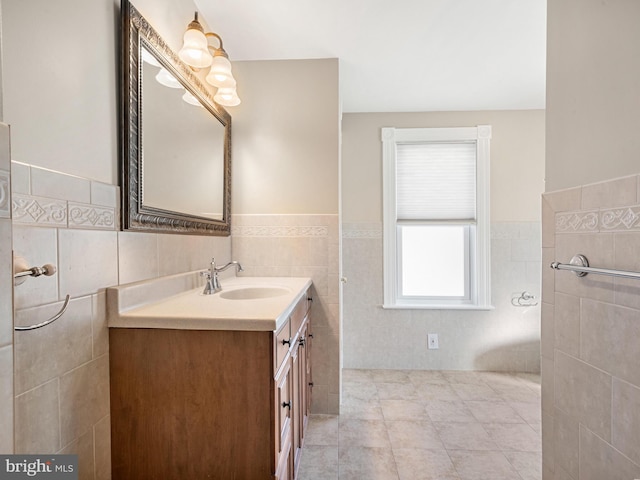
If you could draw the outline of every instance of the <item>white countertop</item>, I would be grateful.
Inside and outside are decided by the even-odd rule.
[[[311,279],[299,277],[236,277],[221,279],[222,292],[211,295],[202,295],[203,287],[193,288],[193,284],[203,284],[202,280],[196,280],[197,271],[187,274],[175,275],[111,288],[107,288],[107,301],[108,327],[113,328],[139,328],[207,330],[276,331],[286,320],[297,302],[311,285]],[[223,298],[220,294],[245,287],[278,287],[288,290],[281,295],[272,297],[240,300]]]

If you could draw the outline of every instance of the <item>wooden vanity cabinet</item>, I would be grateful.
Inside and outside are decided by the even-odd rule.
[[[110,344],[112,475],[113,480],[182,479],[295,480],[311,399],[310,314],[311,299],[309,290],[296,305],[287,321],[277,332],[249,331],[177,330],[144,328],[110,328]]]

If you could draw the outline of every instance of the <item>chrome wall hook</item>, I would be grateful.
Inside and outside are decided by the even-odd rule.
[[[524,307],[537,306],[539,302],[535,301],[536,297],[532,294],[524,290],[522,293],[514,295],[511,300],[512,305],[518,307]]]
[[[46,264],[40,267],[37,266],[29,267],[27,262],[23,257],[14,254],[13,258],[14,264],[14,286],[17,286],[23,283],[29,277],[37,277],[42,275],[51,276],[55,274],[57,270],[55,265],[51,264]]]

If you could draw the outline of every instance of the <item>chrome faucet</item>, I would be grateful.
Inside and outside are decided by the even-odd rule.
[[[236,266],[236,272],[242,272],[243,268],[239,262],[235,261],[230,262],[223,266],[218,268],[216,265],[215,258],[212,258],[209,269],[204,271],[200,272],[201,276],[205,277],[206,281],[203,292],[203,295],[210,295],[218,292],[222,290],[217,273],[224,271],[232,266]]]

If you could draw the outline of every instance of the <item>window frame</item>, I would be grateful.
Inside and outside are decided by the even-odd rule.
[[[491,304],[490,257],[490,215],[489,206],[490,184],[490,149],[491,125],[480,125],[475,127],[433,128],[382,128],[383,158],[383,235],[384,297],[383,308],[440,309],[457,309],[488,310],[493,308]],[[401,143],[458,142],[476,142],[476,218],[474,222],[454,220],[419,220],[407,221],[397,220],[396,199],[396,145]],[[403,225],[446,225],[457,224],[469,225],[468,246],[468,263],[466,267],[469,281],[467,298],[411,296],[401,296],[401,272],[400,231]]]

